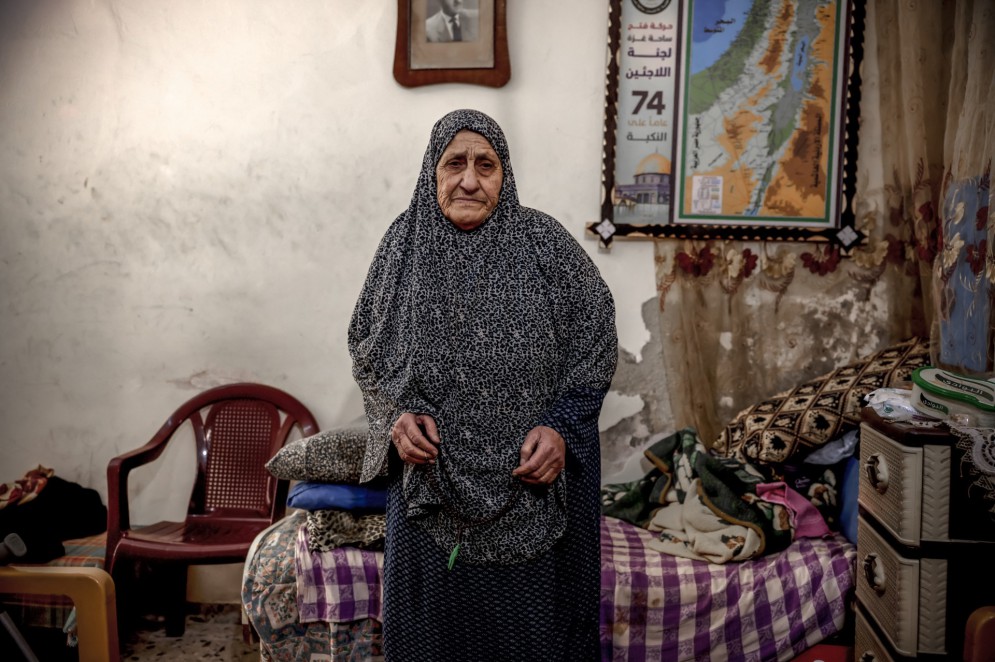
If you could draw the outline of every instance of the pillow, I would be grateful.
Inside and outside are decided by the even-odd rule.
[[[711,448],[716,454],[735,457],[745,462],[766,463],[783,463],[793,459],[800,460],[808,453],[859,425],[864,396],[879,388],[892,386],[908,379],[915,368],[930,364],[929,339],[912,338],[880,351],[865,359],[852,363],[772,397],[742,411],[725,427]]]
[[[278,451],[265,465],[268,471],[277,478],[287,480],[358,484],[362,468],[368,434],[367,427],[343,427],[329,430],[291,442]]]
[[[290,490],[287,503],[290,507],[310,511],[332,509],[347,511],[378,512],[386,512],[387,489],[359,485],[311,482],[296,483]]]
[[[371,550],[383,550],[386,530],[386,514],[357,515],[343,511],[328,509],[307,512],[305,526],[308,551],[312,553],[324,553],[345,546]]]

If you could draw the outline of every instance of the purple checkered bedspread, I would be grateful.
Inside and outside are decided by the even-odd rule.
[[[684,660],[788,660],[842,629],[854,585],[855,547],[840,536],[824,539],[800,539],[783,552],[751,561],[718,565],[667,555],[644,547],[654,534],[615,518],[602,518],[601,628],[602,660],[637,662]],[[382,590],[382,553],[344,548],[314,555],[307,550],[306,527],[301,527],[295,543],[300,622],[324,621],[339,622],[368,618],[381,620]]]
[[[296,539],[295,562],[297,575],[299,619],[301,623],[320,621],[339,623],[369,618],[382,620],[382,583],[383,553],[349,547],[336,548],[326,552],[315,553],[309,552],[306,527],[301,526]]]
[[[603,660],[638,662],[681,660],[789,660],[842,628],[853,592],[856,548],[841,536],[824,539],[799,539],[783,552],[740,563],[714,564],[654,552],[643,546],[654,534],[615,518],[602,518],[601,638]]]

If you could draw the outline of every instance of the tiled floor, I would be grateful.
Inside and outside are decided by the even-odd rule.
[[[166,637],[163,623],[149,618],[138,623],[133,632],[120,642],[120,658],[122,662],[169,661],[192,661],[255,662],[259,660],[258,644],[246,644],[244,640],[239,607],[233,606],[203,606],[195,613],[187,615],[185,632],[182,637]],[[42,662],[78,662],[78,649],[66,645],[66,636],[58,629],[36,628],[20,631],[31,647],[34,655]],[[9,637],[0,636],[0,660],[15,662],[25,659]]]
[[[121,662],[137,662],[159,660],[248,662],[259,660],[258,644],[248,644],[244,642],[240,613],[236,606],[204,607],[198,613],[187,616],[184,636],[178,638],[165,636],[164,625],[155,621],[142,624],[128,640],[121,642]]]

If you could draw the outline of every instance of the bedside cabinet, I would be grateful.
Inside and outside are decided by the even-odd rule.
[[[855,654],[856,662],[879,660],[961,660],[965,626],[972,611],[995,602],[995,476],[982,473],[974,464],[971,445],[940,423],[917,424],[888,422],[867,407],[862,413],[860,441],[859,517],[858,522]]]

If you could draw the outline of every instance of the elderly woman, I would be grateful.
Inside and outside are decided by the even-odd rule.
[[[456,110],[435,123],[410,205],[389,227],[370,268],[348,331],[354,376],[362,389],[370,430],[362,480],[390,476],[384,570],[384,643],[386,660],[402,662],[458,660],[598,660],[600,451],[597,418],[616,365],[617,344],[612,297],[588,255],[554,218],[519,204],[505,136],[493,119],[477,111]]]

